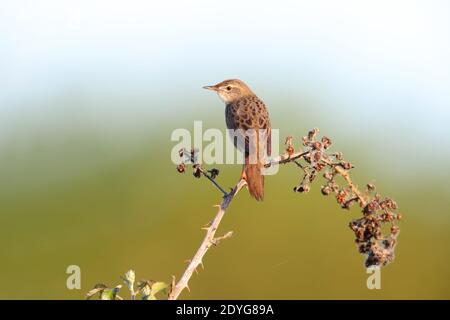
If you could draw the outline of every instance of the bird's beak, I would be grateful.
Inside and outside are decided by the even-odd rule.
[[[209,90],[216,91],[219,89],[215,86],[203,86],[203,88]]]

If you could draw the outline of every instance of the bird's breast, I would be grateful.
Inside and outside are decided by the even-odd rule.
[[[267,111],[265,106],[263,102],[255,96],[253,97],[247,97],[239,99],[233,102],[226,105],[226,121],[228,129],[241,129],[245,130],[250,129],[263,129],[268,128],[269,124],[269,120]]]

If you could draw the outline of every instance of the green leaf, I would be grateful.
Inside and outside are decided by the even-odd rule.
[[[100,299],[103,300],[114,300],[115,296],[115,295],[112,289],[106,289],[101,292]]]
[[[143,300],[158,300],[158,298],[156,296],[157,293],[161,293],[167,295],[168,295],[168,289],[169,285],[163,282],[156,282],[152,284],[151,287],[149,294],[143,294],[142,299]],[[146,286],[147,290],[148,290],[149,286]]]
[[[163,282],[155,282],[151,287],[151,295],[155,296],[158,292],[160,292],[167,295],[168,293],[168,289],[169,285]]]
[[[119,285],[114,288],[110,289],[106,289],[101,292],[100,299],[103,300],[111,300],[122,299],[117,295],[121,287],[121,285]]]

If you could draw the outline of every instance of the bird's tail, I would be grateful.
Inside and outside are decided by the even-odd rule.
[[[245,173],[246,175],[248,188],[250,195],[258,201],[262,201],[264,197],[264,177],[261,172],[261,168],[260,164],[247,164],[245,167]]]

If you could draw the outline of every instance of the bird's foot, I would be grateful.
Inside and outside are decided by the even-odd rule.
[[[244,180],[247,181],[247,176],[245,172],[245,170],[243,170],[241,175],[240,180]]]

